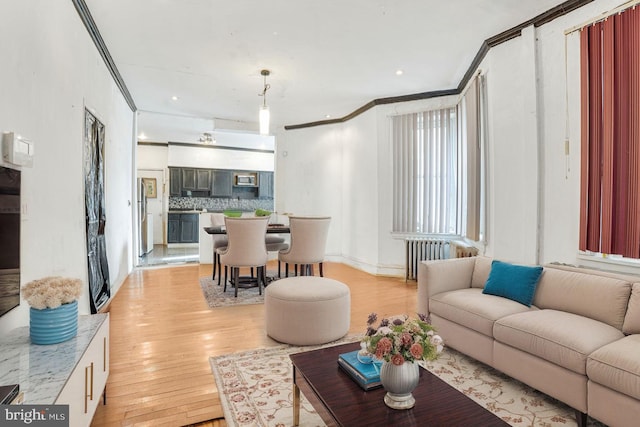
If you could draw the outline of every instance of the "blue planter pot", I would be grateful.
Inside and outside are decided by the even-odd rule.
[[[76,300],[74,302],[62,305],[56,308],[36,309],[30,307],[30,336],[32,344],[46,345],[60,343],[69,340],[77,335],[78,321],[78,305]]]

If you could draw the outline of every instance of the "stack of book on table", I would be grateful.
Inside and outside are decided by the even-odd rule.
[[[380,377],[380,369],[381,363],[378,361],[373,361],[369,363],[363,363],[359,361],[357,356],[358,350],[351,352],[340,354],[338,360],[338,366],[342,369],[364,390],[369,390],[381,386]]]

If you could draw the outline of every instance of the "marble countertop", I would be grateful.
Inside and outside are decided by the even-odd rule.
[[[79,315],[77,336],[62,343],[50,345],[35,345],[30,342],[28,326],[16,328],[0,339],[0,385],[19,384],[20,391],[24,392],[24,404],[53,404],[99,328],[108,317],[109,314]]]

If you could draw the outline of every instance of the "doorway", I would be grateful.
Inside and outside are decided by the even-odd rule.
[[[146,211],[153,224],[150,228],[152,232],[147,238],[153,242],[153,249],[142,256],[138,257],[138,266],[149,266],[190,262],[198,262],[199,255],[198,248],[168,248],[166,242],[167,218],[166,213],[168,206],[168,197],[165,190],[166,184],[165,175],[165,171],[161,169],[137,169],[137,178],[154,181],[156,191],[151,194],[147,193],[147,202]]]

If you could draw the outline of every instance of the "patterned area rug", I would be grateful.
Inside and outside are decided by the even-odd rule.
[[[210,358],[211,367],[220,392],[226,422],[229,427],[267,426],[282,427],[292,425],[292,381],[289,354],[319,348],[282,345],[280,346]],[[427,369],[469,397],[513,426],[534,426],[539,427],[576,426],[573,409],[487,366],[451,349],[446,349],[438,360],[424,364]],[[302,394],[300,426],[321,426],[325,425]],[[588,426],[605,427],[589,417]]]
[[[235,305],[252,304],[259,304],[264,302],[264,288],[262,295],[259,295],[258,287],[244,288],[238,288],[238,298],[234,297],[234,288],[228,284],[226,292],[223,292],[223,285],[217,286],[217,278],[215,282],[209,277],[204,277],[200,279],[200,284],[205,298],[210,308]]]

